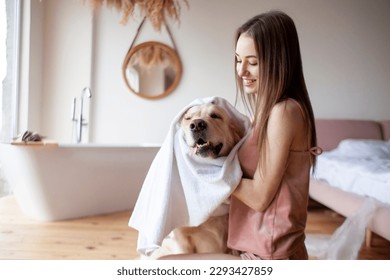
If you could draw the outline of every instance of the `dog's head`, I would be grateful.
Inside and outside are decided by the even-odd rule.
[[[231,150],[243,136],[245,132],[243,126],[222,107],[212,103],[206,103],[208,104],[197,105],[189,108],[183,116],[180,123],[183,130],[185,140],[188,146],[192,148],[195,154],[204,157],[214,158],[228,155]]]

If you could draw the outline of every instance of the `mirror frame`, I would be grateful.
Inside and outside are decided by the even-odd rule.
[[[128,88],[135,94],[143,98],[148,99],[159,99],[165,97],[171,93],[176,88],[180,81],[182,76],[182,68],[181,61],[178,54],[176,50],[169,46],[160,42],[154,41],[148,41],[137,45],[129,49],[122,66],[122,71],[123,77]],[[150,96],[141,92],[137,92],[136,90],[132,88],[126,76],[126,70],[132,56],[139,50],[148,46],[158,46],[167,52],[171,56],[173,63],[173,67],[176,73],[175,78],[173,82],[165,91],[160,94]]]

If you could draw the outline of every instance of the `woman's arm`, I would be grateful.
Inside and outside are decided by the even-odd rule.
[[[267,135],[267,155],[265,161],[266,165],[261,174],[257,167],[253,179],[242,179],[239,185],[233,194],[235,196],[249,207],[257,211],[263,211],[267,209],[274,197],[278,189],[286,169],[289,153],[293,142],[297,134],[302,132],[303,118],[299,106],[296,102],[289,100],[278,103],[272,110],[268,122]]]

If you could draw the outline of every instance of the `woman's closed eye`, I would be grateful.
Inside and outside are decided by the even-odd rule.
[[[248,61],[249,65],[253,66],[257,66],[258,64],[258,62],[256,61],[249,61],[249,63]]]

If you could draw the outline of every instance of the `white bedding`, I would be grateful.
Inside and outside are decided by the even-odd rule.
[[[329,152],[325,152],[318,157],[316,169],[314,175],[315,179],[325,180],[331,185],[339,188],[345,191],[353,192],[360,195],[372,197],[382,202],[390,204],[390,142],[377,140],[357,140],[348,139],[340,142],[337,148]]]

